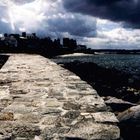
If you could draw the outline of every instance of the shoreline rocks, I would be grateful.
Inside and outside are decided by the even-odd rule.
[[[75,73],[84,80],[88,82],[92,87],[96,89],[98,93],[103,99],[108,107],[108,111],[109,110],[120,116],[121,113],[125,114],[125,118],[129,117],[130,116],[134,116],[128,111],[132,108],[138,105],[140,101],[140,90],[138,87],[138,83],[136,83],[136,81],[132,80],[132,76],[130,79],[130,76],[114,69],[108,69],[101,67],[94,63],[89,62],[89,63],[82,62],[78,61],[72,61],[74,62],[67,63],[59,62],[61,66]],[[140,138],[140,134],[137,134],[140,129],[136,129],[137,125],[131,123],[130,127],[129,124],[128,126],[129,120],[128,118],[127,123],[124,120],[122,124],[121,120],[118,124],[121,130],[121,135],[123,140],[130,140],[134,139],[137,140]],[[138,82],[138,78],[137,77],[137,82]],[[120,121],[120,117],[119,116],[119,119]],[[135,139],[136,135],[138,139],[136,137]],[[132,120],[134,119],[133,117]]]
[[[134,106],[138,105],[127,101],[125,101],[121,99],[119,99],[115,97],[108,97],[110,96],[106,97],[103,98],[107,106],[110,106],[112,108],[113,112],[118,111],[116,112],[120,112],[124,111],[129,108],[133,106]]]
[[[140,137],[140,132],[139,134],[140,130],[140,105],[137,106],[133,107],[132,107],[128,109],[123,112],[118,114],[118,117],[117,117],[120,123],[119,124],[120,129],[121,127],[122,132],[121,132],[123,137],[125,138],[123,139],[130,140],[138,140]]]

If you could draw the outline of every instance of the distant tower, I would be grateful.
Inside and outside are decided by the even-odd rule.
[[[71,46],[69,45],[70,39],[69,38],[63,38],[63,46],[67,47]]]
[[[63,46],[68,48],[72,50],[76,49],[77,47],[77,41],[73,39],[65,38],[63,38]]]
[[[32,33],[33,37],[36,37],[36,33]]]
[[[22,37],[26,37],[26,32],[22,32]]]

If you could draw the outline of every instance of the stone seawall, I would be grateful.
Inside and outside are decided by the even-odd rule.
[[[120,135],[119,129],[116,125],[118,121],[113,113],[107,111],[107,108],[104,102],[98,95],[96,91],[89,85],[84,81],[83,81],[77,76],[71,72],[59,66],[50,60],[38,55],[12,54],[7,62],[0,71],[0,140],[5,140],[9,139],[14,140],[59,140],[76,139],[101,140],[114,140],[119,139]]]

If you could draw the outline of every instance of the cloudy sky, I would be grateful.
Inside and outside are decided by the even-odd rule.
[[[140,0],[0,0],[0,33],[6,33],[4,32],[13,33],[18,33],[24,31],[31,33],[36,31],[38,35],[45,36],[50,36],[54,38],[58,38],[69,37],[77,39],[79,43],[85,44],[89,47],[97,49],[101,48],[118,49],[140,49]]]

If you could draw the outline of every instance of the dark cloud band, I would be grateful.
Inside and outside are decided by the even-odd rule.
[[[69,11],[72,12],[76,12],[90,15],[101,18],[108,19],[114,21],[119,21],[124,22],[128,25],[127,26],[131,25],[131,27],[140,28],[140,0],[83,0],[85,1],[81,0],[63,0],[64,7]]]

